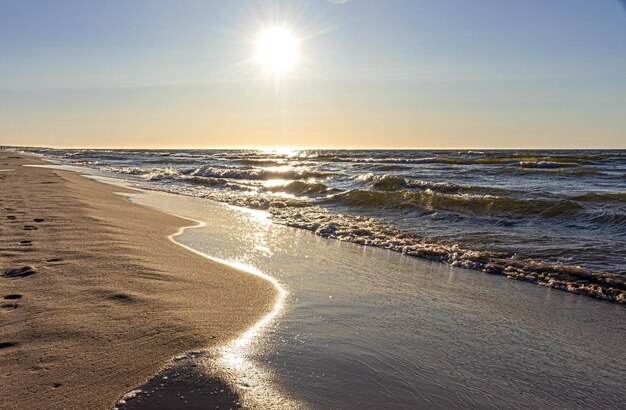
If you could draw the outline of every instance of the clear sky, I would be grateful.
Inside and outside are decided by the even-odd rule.
[[[303,1],[169,0],[52,1],[0,0],[0,144],[71,147],[318,147],[375,148],[626,148],[626,9],[620,0],[317,0]],[[256,39],[263,30],[276,25],[288,28],[299,41],[299,61],[287,75],[269,76],[254,59]]]

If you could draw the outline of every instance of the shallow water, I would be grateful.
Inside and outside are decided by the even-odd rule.
[[[284,408],[286,403],[304,403],[306,407],[353,409],[398,408],[615,408],[626,402],[626,315],[622,306],[512,280],[412,258],[394,252],[325,239],[306,231],[273,224],[266,213],[233,207],[203,199],[152,192],[133,195],[132,201],[206,223],[205,227],[188,229],[175,240],[207,255],[272,275],[289,293],[279,318],[255,335],[253,343],[242,343],[240,351],[212,352],[200,364],[208,373],[225,375],[234,388],[243,393],[244,403],[264,408]]]
[[[312,231],[320,236],[393,250],[404,254],[497,274],[611,301],[626,302],[626,151],[379,151],[306,150],[283,152],[243,150],[62,150],[40,149],[32,151],[63,162],[122,174],[147,188],[213,199],[235,205],[268,211],[273,222]]]

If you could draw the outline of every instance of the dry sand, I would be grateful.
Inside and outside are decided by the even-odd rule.
[[[72,172],[20,166],[24,164],[42,164],[42,160],[9,152],[0,152],[0,332],[0,409],[89,409],[110,408],[121,394],[143,383],[179,353],[223,343],[235,337],[271,310],[276,294],[274,287],[263,279],[214,262],[184,249],[167,238],[181,227],[192,225],[189,221],[136,205],[114,193],[122,190],[95,182]]]

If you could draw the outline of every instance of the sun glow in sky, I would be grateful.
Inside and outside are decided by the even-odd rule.
[[[26,0],[0,2],[0,145],[79,147],[197,148],[282,147],[313,148],[624,148],[626,131],[626,13],[620,0],[530,0],[521,2],[485,0],[371,0],[241,0],[217,1],[135,0],[131,2]]]
[[[285,28],[277,26],[263,30],[259,35],[256,42],[255,57],[255,61],[266,70],[275,75],[283,75],[295,68],[299,58],[299,43],[295,35]]]

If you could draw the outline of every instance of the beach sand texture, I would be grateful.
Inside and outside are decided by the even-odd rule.
[[[133,204],[121,195],[114,195],[122,189],[98,183],[71,172],[21,165],[45,163],[39,159],[9,152],[0,152],[0,272],[0,393],[2,409],[110,408],[122,394],[143,383],[178,354],[219,344],[235,338],[271,310],[276,294],[272,284],[260,278],[217,263],[188,251],[167,238],[192,222]]]

